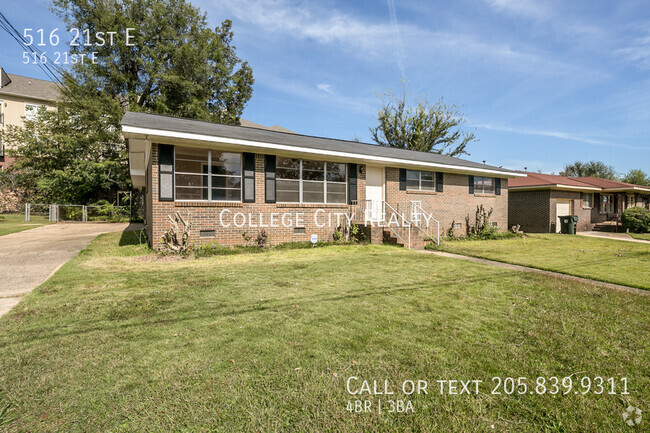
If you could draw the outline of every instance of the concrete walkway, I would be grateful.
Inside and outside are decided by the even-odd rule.
[[[644,296],[650,296],[650,290],[647,290],[589,279],[556,272],[549,271],[523,266],[468,256],[439,251],[427,250],[421,250],[421,252],[428,253],[443,257],[458,259],[499,267],[504,269],[536,273],[557,278],[595,285],[600,287],[604,287],[609,289],[631,293]]]
[[[625,233],[602,232],[594,231],[587,231],[583,232],[577,232],[576,234],[581,236],[601,238],[619,240],[633,242],[641,243],[650,244],[650,241],[643,240],[639,239],[636,239]]]
[[[124,231],[129,224],[125,223],[112,224],[106,223],[56,223],[16,233],[0,236],[0,317],[17,304],[23,296],[44,282],[61,266],[74,257],[98,235],[102,233]]]

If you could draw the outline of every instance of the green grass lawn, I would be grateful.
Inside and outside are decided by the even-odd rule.
[[[555,234],[535,234],[520,238],[514,238],[499,240],[444,242],[439,248],[445,251],[553,271],[608,282],[646,289],[650,289],[650,246],[645,244],[607,239]]]
[[[491,431],[540,432],[631,431],[620,415],[630,405],[650,410],[650,298],[529,273],[522,273],[385,246],[346,246],[181,260],[153,255],[134,242],[134,235],[104,234],[0,320],[0,407],[11,405],[4,416],[5,428],[13,432],[115,432],[418,431]],[[534,377],[570,376],[576,379],[586,377],[628,377],[629,394],[492,395],[492,377],[527,377],[535,388]],[[412,401],[414,413],[378,413],[376,404],[387,396],[362,396],[375,404],[373,413],[349,413],[345,406],[357,397],[346,393],[346,381],[352,376],[397,388],[406,380],[427,380],[430,394],[408,396],[399,391],[389,398]],[[438,395],[436,379],[484,380],[480,395]]]
[[[646,240],[650,241],[650,233],[629,233],[629,235],[636,239],[645,240]]]
[[[18,213],[13,213],[9,214],[0,214],[0,236],[8,234],[22,231],[48,224],[48,217],[40,215],[32,215],[29,223],[25,222],[25,218],[24,214]]]

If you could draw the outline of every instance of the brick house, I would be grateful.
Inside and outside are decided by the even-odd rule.
[[[520,177],[511,180],[509,186],[509,227],[518,224],[524,232],[541,233],[555,233],[560,231],[559,216],[566,215],[578,215],[577,231],[589,231],[610,225],[617,226],[619,218],[625,209],[636,206],[649,208],[650,187],[590,177],[567,177],[537,173],[527,173],[527,177]]]
[[[56,83],[50,81],[31,78],[8,73],[0,66],[0,130],[4,130],[9,125],[22,126],[25,119],[33,119],[37,114],[40,107],[44,106],[54,110],[56,101],[59,97],[59,88]],[[5,154],[4,144],[0,140],[0,170],[6,168],[13,160]]]
[[[225,246],[246,243],[244,237],[265,230],[270,245],[291,241],[309,241],[314,234],[319,240],[331,240],[336,227],[359,223],[373,244],[388,240],[412,247],[422,246],[425,237],[435,238],[453,226],[455,234],[465,234],[467,220],[473,221],[478,205],[494,210],[490,222],[500,229],[507,229],[508,214],[508,178],[525,175],[513,171],[442,155],[383,147],[355,142],[299,135],[294,133],[240,126],[231,126],[151,114],[127,112],[122,121],[122,132],[128,140],[130,171],[134,187],[144,188],[146,225],[153,248],[160,248],[162,236],[171,226],[169,217],[178,212],[191,224],[190,244],[214,240]]]

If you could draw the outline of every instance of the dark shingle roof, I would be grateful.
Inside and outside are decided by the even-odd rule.
[[[302,135],[294,133],[290,133],[238,126],[225,125],[189,119],[135,112],[127,112],[123,118],[121,124],[127,126],[212,136],[261,142],[339,152],[354,153],[361,156],[369,156],[389,158],[420,162],[448,165],[480,170],[493,170],[509,174],[520,176],[519,172],[448,156],[431,153],[386,147],[358,142]]]
[[[4,72],[11,81],[0,89],[0,94],[24,97],[50,101],[56,101],[59,97],[59,85],[53,82],[44,80],[31,78],[7,73],[5,70]]]

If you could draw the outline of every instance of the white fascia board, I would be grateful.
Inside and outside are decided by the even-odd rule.
[[[172,138],[178,139],[230,144],[288,152],[295,152],[336,157],[367,162],[382,163],[387,164],[437,168],[470,173],[487,174],[498,175],[506,177],[526,177],[526,174],[515,173],[489,169],[484,169],[455,165],[416,161],[410,160],[358,154],[345,152],[325,150],[263,142],[238,139],[199,134],[170,131],[128,126],[124,125],[122,128],[123,135],[134,134],[147,136],[147,140],[156,141],[153,137]]]
[[[567,190],[590,191],[600,191],[603,189],[596,187],[589,187],[575,186],[556,184],[550,184],[548,185],[541,185],[519,186],[509,186],[508,189],[513,191],[518,190],[540,190],[544,189]]]
[[[618,192],[633,191],[646,192],[650,193],[650,188],[636,187],[620,187],[616,188],[606,188],[602,190],[605,192]]]

